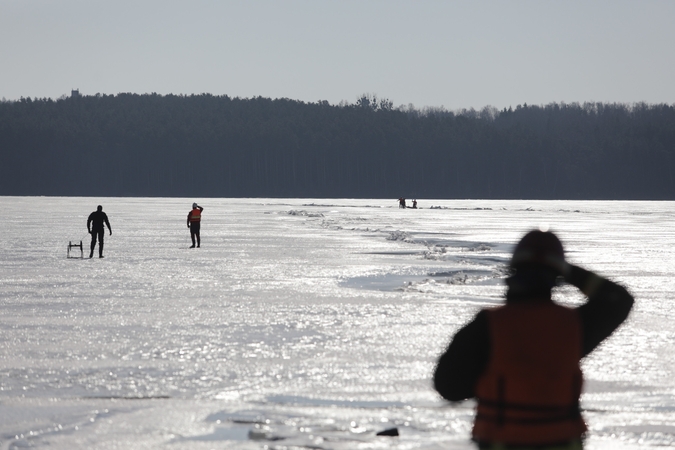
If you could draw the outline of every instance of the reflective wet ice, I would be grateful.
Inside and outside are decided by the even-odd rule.
[[[3,197],[0,217],[2,252],[0,344],[0,428],[4,448],[28,446],[48,448],[372,448],[472,448],[468,439],[473,411],[472,401],[449,406],[438,397],[429,383],[434,363],[454,332],[479,309],[501,301],[505,265],[514,242],[529,228],[544,226],[556,231],[565,243],[570,260],[625,284],[636,297],[636,306],[627,323],[584,362],[586,389],[581,402],[590,430],[587,449],[656,447],[675,443],[675,383],[673,305],[673,202],[455,201],[419,200],[420,210],[399,209],[396,200],[236,199],[195,199],[203,206],[202,249],[192,249],[184,220],[194,199]],[[86,218],[100,203],[109,217],[114,235],[106,236],[105,259],[66,259],[68,241],[82,240],[87,254]],[[584,301],[574,288],[561,287],[556,298],[574,305]],[[397,426],[400,437],[376,437],[375,432]]]

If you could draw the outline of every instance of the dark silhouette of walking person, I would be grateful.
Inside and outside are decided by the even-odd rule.
[[[196,245],[199,249],[200,245],[200,230],[201,214],[203,210],[203,207],[197,205],[197,203],[193,203],[192,210],[188,213],[187,220],[187,227],[190,229],[192,244],[190,248],[195,248],[195,238],[196,240]]]
[[[475,397],[478,404],[471,437],[481,449],[582,449],[586,426],[580,411],[579,400],[582,389],[581,359],[590,353],[626,319],[634,303],[633,297],[622,286],[565,261],[563,247],[556,235],[549,232],[531,231],[516,245],[510,265],[511,275],[506,281],[508,287],[505,305],[480,311],[471,322],[459,330],[438,362],[434,375],[434,387],[446,399],[454,402]],[[551,298],[551,292],[559,277],[581,290],[588,298],[586,303],[575,308],[558,305]]]
[[[111,235],[112,235],[111,227],[106,213],[102,211],[102,206],[98,205],[96,210],[89,215],[87,222],[87,228],[92,237],[90,248],[90,253],[89,258],[92,258],[96,244],[96,240],[98,239],[99,249],[99,258],[103,258],[104,236],[104,224],[106,225]]]

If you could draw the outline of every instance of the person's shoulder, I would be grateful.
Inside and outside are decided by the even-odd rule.
[[[505,306],[503,305],[497,307],[491,308],[486,308],[482,309],[474,316],[474,320],[471,322],[475,324],[474,326],[481,327],[487,327],[490,314],[503,308]]]
[[[488,329],[488,316],[491,311],[494,311],[494,309],[481,309],[473,318],[473,319],[462,327],[459,331],[466,335],[467,334],[481,333]]]

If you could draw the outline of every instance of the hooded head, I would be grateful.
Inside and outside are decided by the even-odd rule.
[[[519,241],[514,250],[510,265],[512,276],[507,279],[508,290],[506,300],[520,298],[537,298],[541,297],[550,298],[551,289],[556,285],[556,279],[562,272],[565,262],[564,250],[562,244],[556,235],[550,232],[545,232],[534,230],[529,232]]]
[[[513,270],[523,266],[544,266],[559,271],[561,266],[565,261],[564,250],[561,242],[556,235],[550,232],[546,232],[534,230],[529,232],[519,241],[514,250],[510,265]]]
[[[196,202],[192,204],[192,208],[195,209],[199,206],[197,204]]]
[[[101,212],[102,211],[102,207],[103,206],[99,205],[97,207],[97,212]]]

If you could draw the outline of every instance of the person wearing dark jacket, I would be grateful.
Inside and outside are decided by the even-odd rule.
[[[586,426],[580,412],[579,400],[582,389],[581,359],[590,353],[625,321],[635,301],[624,287],[565,261],[563,247],[556,235],[550,232],[532,231],[525,235],[515,248],[510,265],[511,275],[506,281],[508,287],[505,305],[492,309],[481,310],[471,321],[457,332],[444,354],[439,358],[434,375],[434,388],[449,402],[475,398],[478,404],[471,437],[481,449],[582,449]],[[559,277],[582,291],[588,298],[587,302],[575,308],[558,305],[551,300],[551,292]]]
[[[111,227],[106,213],[102,211],[102,206],[98,205],[96,210],[89,215],[87,222],[87,228],[92,237],[90,248],[90,253],[89,258],[92,258],[96,244],[97,237],[98,238],[99,248],[99,258],[103,258],[104,236],[104,224],[108,227],[111,236],[112,232]]]
[[[199,249],[200,245],[200,232],[201,212],[203,211],[203,207],[197,205],[196,201],[192,206],[192,210],[188,213],[187,220],[187,227],[190,229],[192,245],[190,248],[195,248],[195,237],[196,239],[196,245]]]

